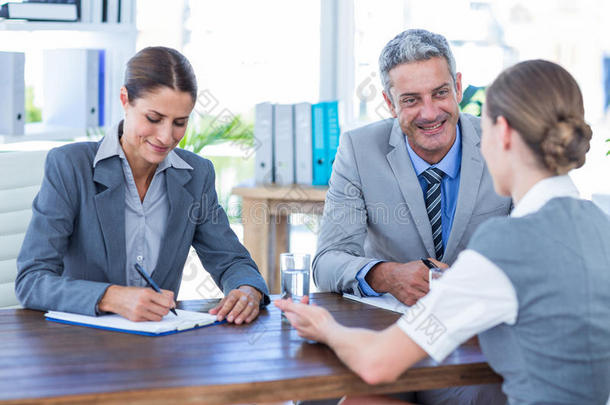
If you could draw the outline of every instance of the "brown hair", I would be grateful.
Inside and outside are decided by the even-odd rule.
[[[152,92],[161,87],[168,87],[172,89],[189,93],[195,103],[197,96],[197,87],[196,78],[192,67],[190,63],[184,55],[174,49],[165,47],[148,47],[141,50],[128,61],[125,74],[124,85],[126,87],[129,101],[132,102],[141,97],[146,93]]]
[[[590,126],[584,120],[584,111],[582,95],[578,85],[573,77],[562,67],[552,62],[541,60],[531,60],[516,64],[502,72],[486,91],[486,112],[494,123],[498,116],[503,116],[512,128],[519,132],[522,138],[539,159],[540,163],[553,173],[564,174],[573,168],[578,168],[584,164],[592,133]]]

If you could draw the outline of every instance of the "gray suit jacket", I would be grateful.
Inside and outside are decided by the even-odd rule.
[[[396,119],[386,119],[343,134],[336,157],[326,199],[317,252],[313,262],[314,281],[319,288],[325,291],[345,292],[361,295],[356,275],[360,269],[373,260],[404,262],[435,256],[431,227],[425,206],[423,193],[406,148],[406,139]],[[498,196],[493,189],[493,183],[480,152],[480,120],[473,116],[461,113],[459,122],[462,136],[461,174],[457,206],[451,232],[445,250],[443,261],[449,264],[453,263],[460,251],[464,250],[470,238],[478,225],[490,217],[509,214],[511,205],[510,199]]]
[[[94,169],[92,164],[100,143],[84,142],[71,144],[51,150],[47,157],[43,182],[32,207],[33,215],[17,261],[18,273],[15,286],[16,295],[25,307],[42,310],[55,310],[94,315],[96,305],[111,284],[126,285],[125,200],[125,184],[120,159],[116,156],[100,161]],[[206,269],[225,293],[241,285],[250,285],[263,292],[265,304],[269,302],[267,287],[255,264],[230,227],[225,213],[216,200],[214,168],[211,162],[187,151],[175,149],[179,156],[191,166],[193,170],[166,169],[166,181],[169,209],[166,232],[163,237],[157,265],[151,276],[161,288],[171,290],[178,295],[183,268],[190,246],[194,247]]]

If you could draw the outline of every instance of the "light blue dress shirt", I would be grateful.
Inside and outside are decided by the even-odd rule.
[[[162,238],[165,233],[169,208],[165,178],[165,170],[170,167],[188,170],[194,169],[172,150],[158,166],[143,201],[141,201],[137,190],[132,172],[119,140],[119,128],[108,133],[104,138],[95,157],[93,167],[101,160],[114,156],[120,156],[125,183],[125,226],[126,258],[125,269],[127,286],[147,286],[146,282],[136,271],[134,265],[138,263],[151,274],[155,269],[160,252]]]
[[[428,163],[415,153],[406,140],[406,146],[412,164],[419,181],[423,193],[422,197],[423,199],[429,186],[421,174],[430,167],[435,167],[441,170],[445,173],[441,182],[441,219],[443,247],[446,247],[452,227],[459,191],[461,160],[461,133],[460,126],[456,125],[456,139],[451,148],[442,160],[433,166]],[[365,277],[373,266],[384,260],[373,260],[366,265],[357,273],[356,278],[359,283],[359,287],[363,295],[368,296],[380,296],[381,294],[373,290],[369,284],[365,281]]]

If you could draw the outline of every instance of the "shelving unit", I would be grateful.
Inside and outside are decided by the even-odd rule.
[[[45,49],[62,48],[79,48],[106,49],[105,114],[105,126],[109,127],[118,122],[123,113],[119,100],[120,87],[122,86],[125,65],[128,60],[135,52],[137,32],[135,24],[49,22],[35,22],[16,20],[0,20],[0,51],[26,52],[26,82],[28,71],[28,56]],[[62,140],[79,138],[86,135],[86,129],[64,128],[59,128],[37,123],[39,124],[26,124],[26,135],[8,135],[0,134],[0,143],[49,140]]]
[[[135,30],[135,26],[129,24],[119,23],[91,23],[69,22],[40,22],[20,20],[8,20],[0,19],[0,31],[73,31],[92,31],[99,32],[122,33],[129,33]]]

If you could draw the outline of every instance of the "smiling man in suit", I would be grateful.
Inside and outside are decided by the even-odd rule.
[[[349,293],[364,296],[376,296],[389,292],[406,305],[412,305],[429,291],[428,270],[419,258],[426,257],[435,260],[439,266],[451,265],[466,246],[477,226],[490,217],[509,214],[511,201],[494,193],[492,180],[480,152],[480,119],[460,112],[458,107],[462,97],[461,74],[455,70],[455,62],[447,41],[443,36],[423,30],[407,30],[398,35],[385,46],[379,60],[384,97],[393,117],[343,134],[333,167],[313,269],[315,284],[323,290]],[[428,391],[409,398],[422,403],[447,404],[503,403],[498,385]]]

